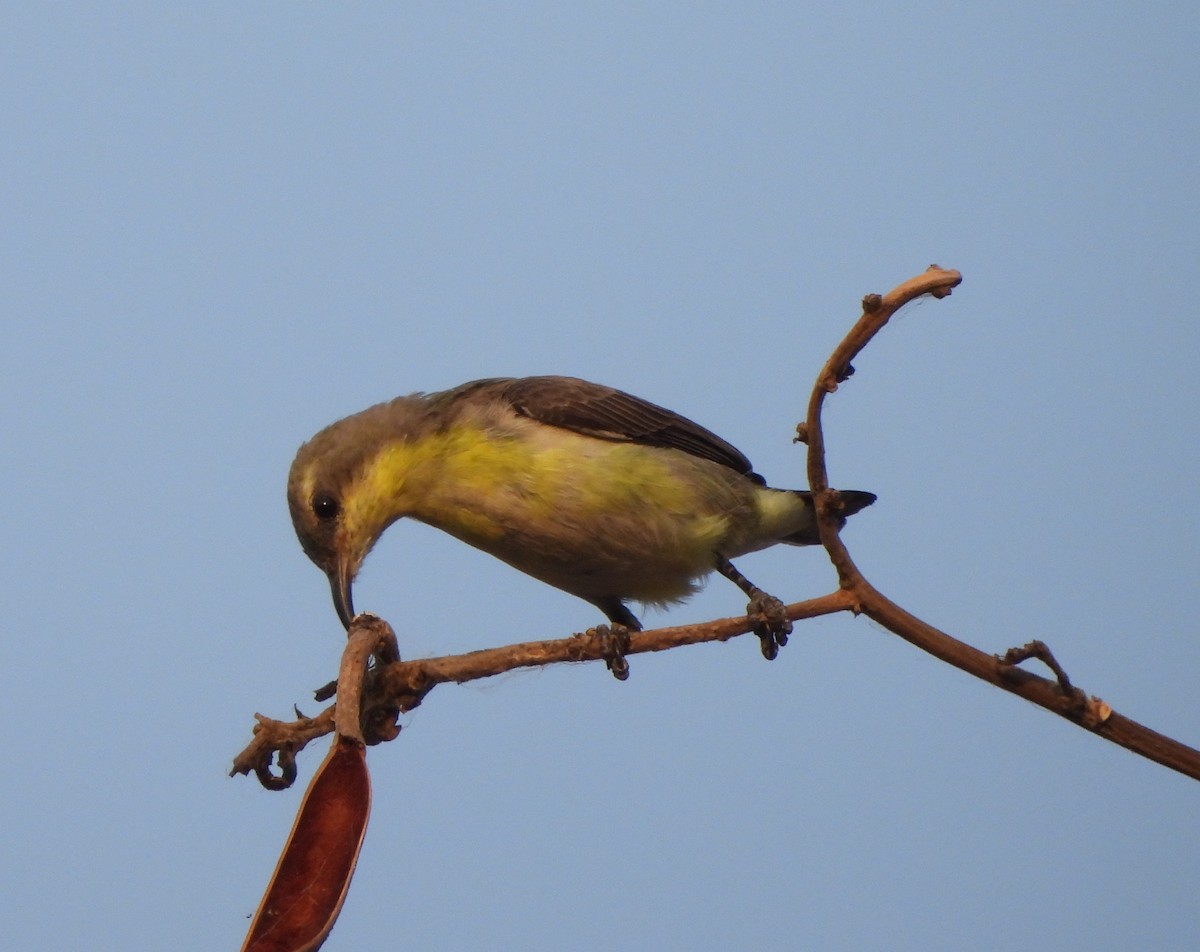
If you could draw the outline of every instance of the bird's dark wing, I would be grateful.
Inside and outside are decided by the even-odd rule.
[[[763,479],[755,473],[749,460],[733,446],[710,431],[674,412],[619,390],[570,377],[542,376],[481,382],[509,404],[515,412],[538,422],[606,440],[675,449],[728,467],[761,483]]]

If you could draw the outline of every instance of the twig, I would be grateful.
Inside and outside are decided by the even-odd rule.
[[[807,471],[816,506],[820,537],[837,571],[842,588],[853,595],[861,612],[892,632],[934,656],[985,681],[1039,705],[1112,742],[1195,779],[1200,779],[1200,752],[1114,712],[1108,704],[1073,687],[1044,644],[1042,654],[1017,649],[1002,659],[975,649],[909,613],[875,589],[856,566],[839,535],[836,491],[830,490],[826,468],[821,414],[826,396],[848,377],[850,362],[902,306],[926,294],[943,299],[962,281],[960,273],[932,266],[923,274],[913,278],[885,295],[868,295],[863,301],[863,315],[832,354],[814,385],[801,434],[808,446]],[[1039,657],[1054,669],[1057,681],[1040,678],[1013,665],[1029,657]]]
[[[608,661],[612,655],[611,635],[594,629],[565,638],[527,642],[451,656],[383,663],[374,670],[364,690],[361,704],[366,744],[370,745],[396,736],[395,714],[413,710],[438,683],[461,683],[502,674],[520,668],[567,662]],[[254,773],[268,789],[285,789],[295,778],[294,757],[306,744],[334,730],[336,705],[331,705],[315,717],[289,722],[277,721],[257,715],[253,741],[235,758],[230,775]],[[625,656],[708,642],[723,642],[750,632],[755,621],[742,616],[696,624],[629,633]],[[794,621],[855,609],[853,595],[840,591],[786,606],[787,617]],[[282,776],[272,772],[271,763],[277,754],[284,770]]]
[[[814,500],[820,538],[836,570],[840,589],[827,595],[787,606],[786,615],[792,621],[843,611],[860,612],[926,652],[997,687],[1031,701],[1112,742],[1195,779],[1200,779],[1200,752],[1114,712],[1108,704],[1075,688],[1049,649],[1039,641],[1009,651],[1002,657],[984,653],[912,615],[875,589],[857,567],[840,537],[840,499],[828,483],[821,415],[825,399],[854,373],[850,362],[906,303],[925,295],[943,299],[962,281],[958,272],[933,267],[884,295],[870,294],[863,299],[863,315],[828,359],[811,392],[806,419],[797,429],[797,440],[808,444],[807,473]],[[611,632],[594,629],[568,638],[523,643],[460,655],[405,662],[384,659],[369,675],[363,694],[361,722],[367,745],[394,738],[396,713],[414,709],[437,684],[491,677],[514,669],[564,662],[615,660]],[[334,730],[334,705],[315,717],[283,723],[258,715],[252,743],[234,761],[233,774],[255,772],[266,786],[279,790],[295,780],[295,754],[312,740]],[[624,656],[710,641],[724,641],[751,631],[756,621],[739,616],[700,624],[631,633],[619,653]],[[1016,665],[1033,658],[1045,662],[1055,674],[1055,681],[1035,676]],[[272,773],[271,764],[277,754],[281,774]]]

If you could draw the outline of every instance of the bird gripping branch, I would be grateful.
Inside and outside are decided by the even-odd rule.
[[[481,379],[441,393],[401,397],[354,414],[325,428],[299,449],[288,479],[288,499],[293,523],[304,551],[328,577],[337,614],[346,627],[353,617],[352,584],[367,554],[389,524],[406,517],[432,525],[540,580],[592,603],[615,625],[638,631],[642,626],[625,604],[629,600],[660,606],[684,600],[714,569],[737,584],[751,599],[748,611],[763,618],[756,629],[770,658],[790,630],[780,602],[751,584],[728,560],[775,544],[812,545],[819,542],[810,493],[769,488],[741,452],[703,427],[671,411],[615,389],[564,376]],[[875,502],[871,492],[842,491],[842,519]]]

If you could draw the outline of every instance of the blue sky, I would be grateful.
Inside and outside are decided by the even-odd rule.
[[[832,480],[881,497],[845,534],[867,577],[904,606],[989,652],[1043,637],[1077,682],[1124,713],[1192,744],[1200,742],[1194,597],[1199,574],[1196,273],[1200,255],[1200,20],[1191,4],[724,4],[10,5],[0,16],[0,303],[7,634],[0,644],[7,732],[0,907],[13,948],[217,949],[240,943],[301,797],[224,776],[257,711],[283,717],[333,675],[343,638],[324,581],[295,543],[282,492],[294,449],[325,423],[385,398],[495,374],[570,373],[622,387],[688,414],[733,441],[775,485],[803,485],[803,453],[789,441],[816,372],[869,291],[885,291],[935,261],[965,274],[953,298],[908,309],[863,355],[826,414]],[[776,662],[763,663],[753,639],[635,658],[624,685],[596,665],[523,673],[432,694],[395,743],[371,751],[375,804],[357,877],[329,950],[394,940],[419,949],[1193,949],[1200,940],[1197,785],[928,658],[863,618],[805,623]],[[420,525],[396,525],[378,546],[356,587],[356,606],[388,617],[411,658],[566,634],[597,623],[596,611]],[[776,549],[740,563],[758,584],[790,600],[826,592],[835,582],[822,552]],[[692,602],[646,621],[680,623],[739,612],[743,596],[718,578]],[[323,753],[315,747],[300,760],[307,780]]]

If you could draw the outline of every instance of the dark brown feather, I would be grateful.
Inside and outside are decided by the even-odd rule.
[[[540,376],[536,377],[485,380],[465,385],[451,392],[457,399],[487,388],[495,396],[508,402],[514,411],[539,423],[562,428],[600,439],[679,450],[730,468],[762,484],[766,483],[754,470],[745,455],[720,437],[696,423],[672,411],[617,389],[570,377]]]

